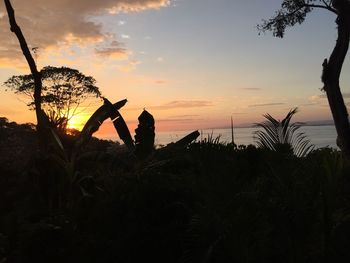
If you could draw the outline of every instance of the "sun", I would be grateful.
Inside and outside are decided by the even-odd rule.
[[[81,131],[84,125],[85,121],[82,117],[78,116],[74,115],[76,116],[72,116],[69,120],[67,124],[67,129],[72,129]]]

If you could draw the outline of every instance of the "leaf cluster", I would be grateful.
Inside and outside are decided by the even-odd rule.
[[[298,131],[301,127],[302,123],[298,122],[294,123],[291,123],[291,119],[297,112],[297,108],[295,108],[290,110],[284,119],[280,121],[276,119],[269,114],[262,115],[266,118],[266,121],[256,124],[256,127],[261,128],[261,130],[256,130],[254,134],[257,141],[257,145],[262,148],[266,148],[274,151],[283,150],[288,150],[289,147],[296,156],[304,156],[308,154],[314,147],[307,138],[304,133]]]
[[[330,0],[284,0],[281,5],[281,9],[275,12],[275,15],[271,18],[267,20],[263,20],[257,27],[260,32],[272,31],[274,37],[283,38],[286,28],[294,26],[294,25],[303,23],[305,19],[307,14],[311,12],[314,8],[318,8],[325,9],[332,12],[336,13],[336,11],[332,6],[334,1]]]

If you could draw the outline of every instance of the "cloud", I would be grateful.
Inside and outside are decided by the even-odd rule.
[[[244,90],[253,91],[258,91],[263,89],[260,88],[241,88]]]
[[[135,70],[137,65],[141,64],[141,61],[135,60],[129,60],[127,64],[119,65],[117,67],[120,71],[128,73],[126,72],[129,72]]]
[[[350,93],[343,93],[342,95],[344,99],[350,98]],[[326,99],[327,97],[327,95],[325,94],[321,94],[323,95],[319,95],[319,98]]]
[[[326,94],[322,94],[320,95],[315,95],[308,97],[307,102],[302,104],[300,104],[300,106],[307,107],[317,106],[318,107],[329,107],[329,105],[327,100],[327,96]],[[342,94],[345,102],[346,107],[347,106],[349,106],[349,102],[348,101],[350,98],[350,93],[346,92]]]
[[[177,119],[190,118],[192,119],[196,117],[198,117],[201,115],[188,114],[184,114],[186,115],[180,115],[170,116],[169,118],[173,119]]]
[[[121,37],[123,39],[130,39],[130,36],[126,34],[122,34]]]
[[[163,122],[170,123],[185,123],[201,120],[203,119],[189,118],[180,118],[178,119],[156,119],[156,122],[159,123]]]
[[[188,101],[182,100],[178,100],[180,101],[173,101],[160,105],[146,107],[147,109],[156,110],[163,110],[178,109],[189,108],[193,108],[210,107],[215,105],[210,101],[200,100],[186,100]],[[141,110],[144,108],[142,107],[135,107],[131,108],[128,108],[128,110]]]
[[[249,107],[260,107],[271,106],[275,106],[286,105],[286,103],[265,103],[263,104],[255,104],[247,106]]]
[[[143,0],[145,1],[139,0],[122,0],[118,1],[104,1],[107,2],[118,2],[118,4],[116,4],[112,7],[107,9],[110,14],[115,14],[123,12],[136,12],[143,11],[149,9],[160,9],[158,8],[169,6],[171,2],[170,0]]]
[[[213,106],[213,103],[211,101],[197,100],[186,101],[180,100],[182,101],[172,101],[168,103],[162,105],[150,107],[151,109],[160,110],[166,110],[180,108],[191,108],[208,107]]]
[[[18,0],[12,0],[12,4],[15,10],[17,21],[25,36],[30,47],[38,46],[41,50],[51,47],[60,47],[64,45],[68,45],[77,44],[82,46],[100,43],[110,39],[114,35],[110,32],[106,32],[102,24],[92,20],[93,17],[110,13],[129,12],[137,12],[148,9],[157,9],[170,5],[170,0],[100,0],[96,1],[78,0],[70,1],[72,0],[32,0],[28,1]],[[4,61],[11,61],[15,64],[19,62],[23,63],[22,54],[14,34],[10,32],[7,15],[0,15],[0,58]],[[6,10],[3,1],[0,2],[0,10]],[[102,54],[109,53],[117,54],[111,50],[102,52]],[[96,50],[101,54],[101,49]]]
[[[118,60],[124,60],[128,59],[129,53],[130,52],[126,49],[121,47],[108,47],[104,48],[96,48],[95,50],[96,54],[103,57],[107,57],[112,58]]]
[[[245,115],[248,113],[244,112],[233,112],[232,115]]]
[[[164,80],[157,80],[156,79],[155,84],[160,84],[158,85],[164,84],[167,82]]]
[[[299,106],[306,107],[317,106],[320,104],[315,102],[311,102],[309,103],[300,104]]]

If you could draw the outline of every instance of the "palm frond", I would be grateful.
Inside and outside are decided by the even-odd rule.
[[[254,126],[261,129],[254,132],[254,137],[256,141],[257,146],[261,148],[265,148],[276,151],[279,145],[289,145],[293,151],[296,156],[301,157],[305,156],[314,149],[314,145],[312,145],[305,134],[305,133],[297,131],[301,128],[303,123],[299,122],[291,123],[292,117],[298,112],[298,108],[292,108],[288,113],[284,119],[280,121],[276,119],[269,114],[262,115],[265,117],[266,121],[260,123],[256,123]]]

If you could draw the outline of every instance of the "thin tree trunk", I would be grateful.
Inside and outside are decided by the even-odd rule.
[[[37,127],[39,134],[41,133],[43,128],[42,125],[43,119],[42,121],[41,98],[41,94],[42,86],[41,75],[39,71],[38,73],[37,67],[35,61],[32,56],[20,27],[17,24],[15,17],[15,13],[10,1],[11,0],[4,0],[9,19],[10,29],[16,36],[20,44],[22,52],[26,59],[34,79],[34,87],[35,85],[34,94],[34,99],[37,121]]]
[[[323,74],[322,79],[324,83],[324,89],[326,92],[329,104],[333,117],[338,136],[337,143],[340,148],[346,157],[350,160],[350,127],[347,110],[340,89],[339,81],[342,68],[345,58],[349,48],[350,34],[350,5],[348,2],[346,7],[342,6],[342,10],[336,10],[339,12],[337,20],[338,28],[338,38],[334,49],[330,57],[328,63],[326,59],[323,64]]]

